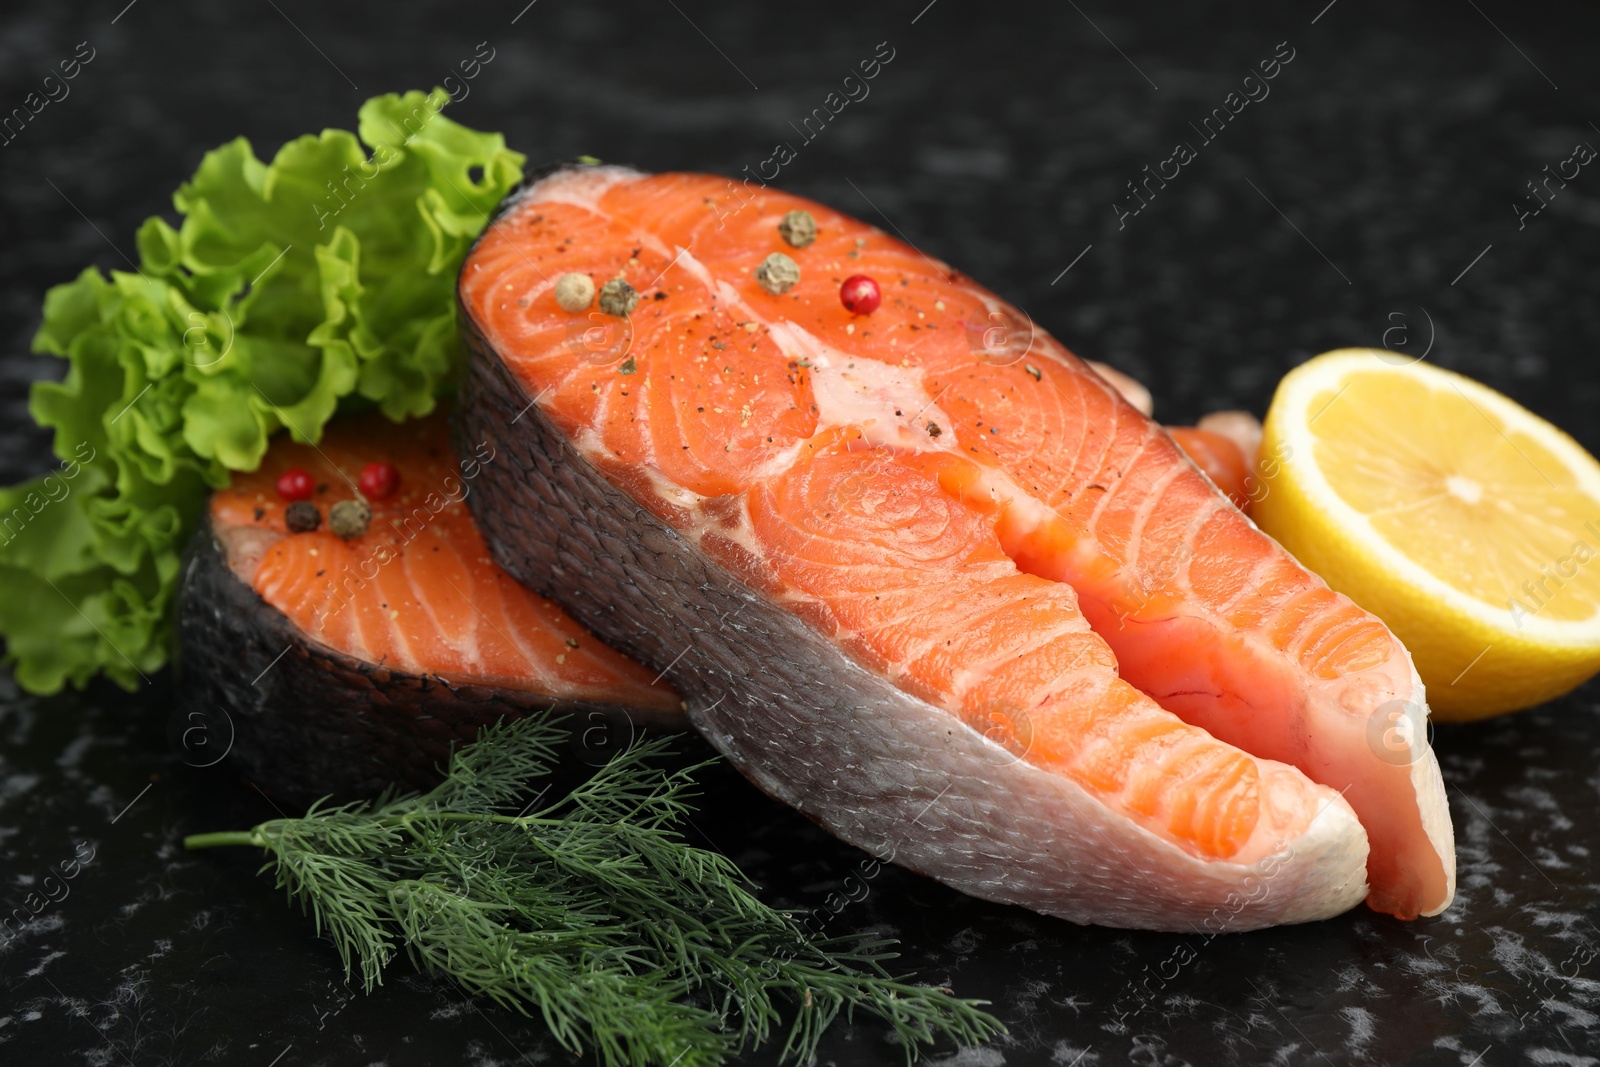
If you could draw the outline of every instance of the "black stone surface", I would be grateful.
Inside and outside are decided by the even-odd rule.
[[[26,351],[44,290],[90,263],[122,268],[138,221],[160,211],[206,149],[244,132],[264,154],[303,131],[349,125],[366,95],[437,82],[485,40],[496,52],[455,114],[504,133],[535,162],[588,153],[653,169],[755,170],[785,141],[796,151],[777,181],[884,225],[1008,295],[1080,354],[1112,362],[1150,383],[1165,422],[1183,422],[1217,406],[1264,408],[1282,371],[1327,347],[1389,343],[1486,380],[1599,449],[1600,175],[1587,168],[1519,229],[1527,182],[1600,135],[1594,55],[1600,11],[1578,4],[1307,2],[1124,8],[1101,1],[1038,8],[948,0],[877,4],[539,3],[331,5],[292,0],[230,5],[112,0],[93,4],[8,4],[0,15],[0,114],[8,112],[84,39],[97,51],[64,100],[51,104],[0,152],[0,474],[15,479],[47,463],[47,439],[25,417],[25,382],[60,370]],[[829,928],[890,930],[904,940],[906,966],[996,1004],[1012,1035],[984,1049],[934,1054],[958,1064],[1395,1063],[1477,1065],[1600,1063],[1599,686],[1528,714],[1437,733],[1458,837],[1462,892],[1445,916],[1406,925],[1360,911],[1322,924],[1210,940],[1087,929],[968,899],[897,868],[851,882],[863,858],[723,771],[711,775],[697,829],[784,904],[839,909]],[[539,1025],[397,968],[373,997],[346,989],[333,954],[239,854],[184,855],[179,837],[270,817],[271,806],[223,763],[203,770],[167,739],[175,695],[166,676],[132,697],[112,688],[37,700],[0,679],[0,904],[17,907],[53,868],[94,852],[61,899],[0,947],[0,1063],[330,1065],[566,1062]],[[1283,41],[1295,54],[1269,88],[1209,143],[1191,129]],[[895,52],[862,101],[850,103],[809,141],[797,127],[884,40]],[[863,1021],[830,1034],[821,1063],[899,1063],[879,1028]],[[1198,156],[1120,229],[1114,205],[1183,139]]]

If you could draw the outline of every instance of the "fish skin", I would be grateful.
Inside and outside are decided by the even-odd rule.
[[[551,697],[532,691],[456,681],[364,661],[311,640],[236,576],[209,517],[204,518],[187,548],[177,598],[177,707],[169,728],[186,764],[203,767],[223,763],[288,808],[303,809],[324,796],[336,803],[373,798],[385,789],[424,790],[439,782],[451,751],[474,741],[480,730],[499,721],[552,708]],[[628,710],[604,702],[560,701],[557,709],[586,730],[604,729],[618,746],[637,728]]]

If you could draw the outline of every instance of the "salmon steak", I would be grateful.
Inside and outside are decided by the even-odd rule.
[[[1444,911],[1454,894],[1453,833],[1439,768],[1426,739],[1426,699],[1408,653],[1382,623],[1327,587],[1259,531],[1161,429],[1084,363],[994,294],[900,240],[816,202],[711,176],[574,165],[549,172],[509,196],[462,266],[459,295],[470,362],[455,425],[463,449],[484,440],[502,454],[468,502],[498,562],[618,649],[664,673],[685,697],[691,722],[751,781],[851,843],[969,893],[1085,923],[1176,931],[1238,930],[1331,917],[1359,903],[1407,919]]]
[[[400,425],[373,413],[335,419],[315,447],[277,438],[255,472],[236,474],[228,488],[215,492],[189,550],[179,592],[179,668],[184,676],[183,748],[199,761],[226,753],[266,791],[302,805],[327,794],[343,799],[374,795],[390,783],[422,789],[437,779],[453,745],[469,743],[486,724],[553,707],[572,716],[596,748],[626,744],[634,726],[681,724],[680,699],[658,674],[606,647],[554,603],[528,590],[495,565],[464,503],[498,456],[482,443],[456,457],[444,412]],[[361,471],[373,462],[387,464],[398,479],[381,499],[360,490]],[[278,480],[291,471],[304,475],[306,499],[294,503],[281,494]],[[357,500],[368,514],[347,522]]]

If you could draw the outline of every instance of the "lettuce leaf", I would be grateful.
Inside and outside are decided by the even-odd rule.
[[[522,177],[523,156],[507,149],[501,135],[473,131],[440,115],[449,95],[439,89],[373,98],[360,108],[357,133],[331,129],[290,142],[264,164],[243,137],[210,152],[174,197],[179,226],[151,217],[137,232],[140,267],[133,273],[88,271],[48,292],[34,348],[69,361],[64,381],[35,384],[29,408],[40,425],[51,427],[60,468],[23,485],[0,488],[0,634],[20,685],[47,694],[103,674],[131,690],[169,659],[179,558],[211,490],[227,484],[230,471],[257,468],[275,431],[314,443],[328,420],[344,408],[375,405],[395,421],[428,413],[459,360],[454,283],[465,253],[501,199]]]

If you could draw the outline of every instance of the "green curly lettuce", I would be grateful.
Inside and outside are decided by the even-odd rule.
[[[290,141],[267,165],[243,137],[212,151],[174,197],[179,226],[151,217],[137,232],[139,267],[132,272],[90,270],[48,292],[34,349],[69,361],[64,381],[35,384],[29,406],[39,424],[52,428],[60,469],[25,484],[0,489],[0,629],[17,680],[26,690],[45,694],[104,674],[130,690],[167,661],[172,643],[172,610],[182,551],[210,491],[227,484],[230,471],[256,469],[277,430],[314,444],[328,419],[344,408],[375,405],[395,421],[427,414],[458,361],[454,283],[459,264],[499,201],[522,177],[523,156],[506,148],[502,136],[470,130],[441,116],[445,91],[375,97],[360,109],[357,134],[336,129]]]

